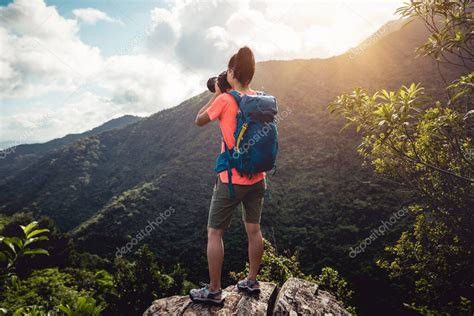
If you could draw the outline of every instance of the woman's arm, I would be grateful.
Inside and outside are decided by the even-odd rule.
[[[219,88],[216,83],[216,91],[213,95],[209,102],[200,109],[196,117],[195,121],[196,125],[201,127],[207,124],[211,121],[209,116],[207,112],[206,111],[211,105],[214,101],[221,93],[220,89]]]
[[[211,121],[209,116],[206,111],[217,97],[217,96],[218,95],[214,94],[207,104],[202,107],[199,111],[196,117],[195,121],[196,125],[201,127],[205,125]]]

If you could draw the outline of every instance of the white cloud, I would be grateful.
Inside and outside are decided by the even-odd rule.
[[[393,18],[393,12],[403,1],[387,1],[383,3],[375,1],[274,1],[270,0],[250,1],[219,0],[207,1],[196,0],[190,1],[176,0],[170,2],[170,9],[160,9],[151,15],[157,15],[154,31],[149,36],[148,46],[151,51],[162,56],[172,56],[185,66],[191,68],[212,69],[223,68],[230,57],[240,46],[247,45],[254,50],[257,60],[326,57],[340,54],[359,43],[388,20]]]
[[[2,123],[0,127],[0,133],[4,139],[12,140],[15,145],[30,142],[40,142],[63,136],[68,133],[78,133],[83,132],[99,125],[112,118],[118,117],[124,114],[121,108],[108,99],[89,92],[84,92],[78,99],[71,102],[66,106],[58,108],[54,108],[37,102],[37,111],[22,112],[8,116],[2,117]]]
[[[72,12],[76,17],[82,21],[87,24],[96,24],[98,21],[113,22],[121,23],[120,20],[112,18],[104,12],[97,9],[91,8],[82,8],[80,9],[74,9]]]
[[[111,100],[125,109],[137,111],[150,114],[156,112],[161,109],[173,106],[184,99],[192,96],[202,91],[203,87],[195,84],[204,80],[198,73],[184,72],[178,65],[149,56],[142,55],[129,56],[112,56],[108,61],[107,71],[102,72],[98,75],[97,80],[98,84],[109,92],[111,96]]]
[[[204,78],[197,74],[184,73],[179,67],[169,63],[162,62],[155,58],[143,55],[134,56],[114,56],[106,61],[107,70],[99,72],[88,82],[88,86],[96,86],[102,91],[101,95],[93,90],[79,93],[66,103],[57,107],[37,102],[33,104],[34,111],[19,112],[11,115],[2,115],[2,124],[0,124],[0,134],[3,140],[11,140],[16,144],[28,142],[41,142],[60,137],[68,133],[79,133],[93,128],[111,119],[127,114],[145,116],[165,108],[173,106],[185,99],[202,92],[204,85]],[[201,82],[200,86],[195,84]]]
[[[115,117],[125,114],[147,115],[177,104],[187,98],[204,90],[207,77],[224,69],[229,58],[240,46],[249,45],[254,51],[258,60],[325,57],[340,53],[361,41],[388,19],[399,1],[385,3],[356,1],[291,1],[179,0],[169,2],[167,8],[155,8],[150,11],[151,26],[136,36],[112,57],[104,57],[99,48],[85,44],[79,37],[81,24],[95,24],[99,21],[114,22],[118,21],[98,9],[86,8],[72,10],[76,19],[68,19],[60,15],[55,7],[48,5],[42,0],[16,0],[7,6],[0,7],[0,104],[6,111],[1,114],[0,140],[43,141],[69,133],[87,130]],[[25,106],[17,108],[17,101]],[[66,98],[71,92],[73,97]]]
[[[149,52],[160,57],[166,57],[174,60],[187,69],[198,71],[221,68],[226,62],[231,51],[238,48],[222,36],[227,36],[223,27],[233,12],[237,12],[241,6],[246,6],[247,1],[242,2],[227,0],[205,1],[201,0],[191,1],[182,1],[178,0],[171,3],[170,9],[161,9],[152,11],[152,19],[154,26],[148,40]]]
[[[58,90],[69,91],[76,86],[80,78],[91,74],[102,64],[102,58],[99,49],[85,44],[79,39],[78,33],[79,29],[75,20],[68,20],[59,15],[54,7],[48,6],[41,0],[18,0],[5,7],[0,7],[0,96],[4,96],[25,98],[39,95]]]
[[[179,25],[173,16],[172,13],[165,9],[160,8],[156,8],[151,11],[151,16],[152,26],[147,42],[151,52],[155,54],[159,54],[164,55],[169,47],[174,47],[178,36],[180,26]]]
[[[76,21],[66,19],[57,13],[56,9],[38,0],[32,1],[18,0],[5,7],[0,7],[0,100],[10,100],[1,106],[9,112],[4,112],[0,128],[1,140],[11,140],[19,142],[43,141],[73,132],[78,132],[92,128],[112,118],[126,114],[146,115],[174,105],[202,91],[204,86],[204,80],[200,74],[183,70],[180,65],[170,60],[162,60],[146,55],[129,55],[135,50],[131,49],[122,54],[104,58],[99,49],[85,44],[79,38],[79,27]],[[16,100],[31,104],[15,111]],[[155,10],[155,22],[159,22],[159,12]],[[41,96],[48,97],[48,102],[41,102]],[[51,99],[56,101],[51,105]]]
[[[15,34],[26,35],[39,38],[67,39],[73,34],[77,33],[78,29],[76,21],[65,19],[59,14],[54,6],[46,6],[43,0],[17,0],[5,7],[0,7],[0,25],[8,29]]]

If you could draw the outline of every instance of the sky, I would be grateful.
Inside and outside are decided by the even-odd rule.
[[[0,1],[0,148],[25,143],[42,142],[68,134],[86,131],[114,118],[127,114],[146,116],[173,106],[205,90],[207,79],[225,69],[228,60],[240,47],[247,45],[254,51],[257,61],[303,58],[324,58],[340,54],[355,46],[376,31],[386,22],[398,18],[393,13],[404,1],[373,1],[264,0],[99,0],[54,1],[36,0]]]

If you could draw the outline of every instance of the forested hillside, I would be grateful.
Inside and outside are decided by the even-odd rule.
[[[100,134],[105,131],[120,128],[132,123],[136,122],[142,118],[131,115],[124,115],[124,116],[111,120],[101,125],[83,133],[71,134],[44,143],[30,144],[15,144],[14,146],[3,149],[3,156],[0,160],[0,183],[3,183],[7,181],[22,170],[36,162],[44,155],[68,144],[70,144],[80,139]]]
[[[376,177],[370,168],[363,168],[356,150],[361,138],[353,129],[340,134],[343,120],[330,115],[326,106],[339,95],[359,86],[372,92],[379,89],[397,89],[400,85],[421,82],[430,96],[446,97],[437,63],[429,57],[416,58],[415,48],[425,41],[428,34],[421,22],[414,22],[399,30],[386,33],[380,30],[378,41],[368,41],[357,49],[340,56],[324,59],[260,62],[258,66],[252,88],[277,96],[281,118],[279,125],[280,147],[277,173],[268,177],[269,189],[263,212],[262,227],[265,236],[281,254],[285,250],[297,253],[304,273],[316,274],[325,266],[334,267],[347,279],[356,292],[355,303],[361,313],[398,312],[406,294],[390,285],[386,274],[374,265],[385,244],[398,240],[401,230],[414,220],[408,214],[356,258],[350,257],[350,248],[355,246],[391,215],[409,204],[412,195],[395,184]],[[207,213],[215,177],[212,166],[220,144],[219,132],[216,123],[210,128],[199,128],[194,125],[195,113],[210,99],[210,93],[204,92],[177,106],[160,112],[125,127],[85,138],[48,153],[0,185],[0,210],[8,215],[24,210],[51,217],[63,231],[69,231],[82,250],[111,258],[143,229],[168,209],[174,209],[150,233],[143,242],[148,243],[166,267],[180,262],[193,282],[206,279],[207,271],[205,252]],[[225,236],[226,252],[224,273],[243,270],[246,254],[245,237],[238,212]],[[459,76],[461,70],[454,66],[441,66],[441,71],[447,81]]]

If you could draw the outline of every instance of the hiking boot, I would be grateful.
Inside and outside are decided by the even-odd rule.
[[[238,289],[244,291],[245,291],[250,294],[258,294],[261,292],[259,282],[255,280],[251,280],[246,278],[244,280],[238,281],[237,286]]]
[[[219,304],[219,305],[223,304],[224,300],[222,296],[222,290],[220,290],[212,292],[209,290],[209,284],[204,283],[200,282],[200,284],[202,288],[195,289],[191,289],[189,293],[190,299],[195,303],[208,303]]]

